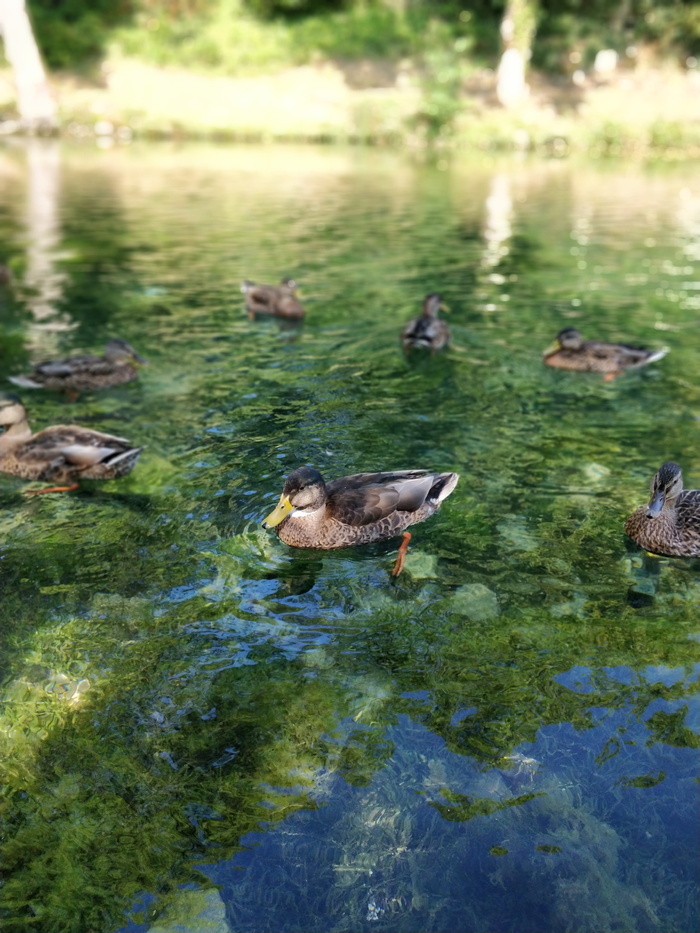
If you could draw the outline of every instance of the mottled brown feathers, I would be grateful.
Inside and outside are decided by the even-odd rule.
[[[435,351],[443,348],[449,343],[451,334],[448,325],[436,316],[442,304],[441,295],[432,292],[424,298],[422,314],[408,322],[404,327],[401,334],[401,338],[404,350],[408,352],[413,349],[427,349]]]
[[[309,467],[290,474],[283,491],[282,499],[288,498],[292,512],[274,528],[283,542],[292,546],[328,549],[375,541],[401,534],[408,526],[424,520],[436,511],[442,501],[453,491],[458,479],[455,473],[436,474],[421,470],[355,474],[325,484],[320,474]]]
[[[628,518],[625,524],[625,531],[635,542],[650,552],[667,556],[700,556],[700,490],[683,490],[681,470],[676,463],[664,463],[651,482],[651,499],[648,506],[636,509]]]
[[[283,279],[279,286],[259,284],[246,280],[242,283],[241,290],[245,296],[246,307],[251,314],[263,314],[286,318],[300,318],[304,316],[304,309],[296,295],[296,282],[292,279]]]
[[[105,479],[121,477],[132,470],[143,448],[135,448],[126,439],[74,425],[55,425],[35,434],[31,433],[24,408],[18,400],[5,402],[0,410],[0,422],[6,429],[0,440],[0,471],[31,480],[68,483],[83,479]],[[6,399],[17,398],[8,395]]]
[[[546,364],[552,367],[572,370],[605,373],[616,373],[640,367],[657,360],[664,356],[667,350],[663,349],[654,351],[639,347],[591,340],[586,342],[575,328],[567,328],[559,332],[553,345],[544,352],[543,359]]]
[[[115,338],[107,343],[104,356],[85,354],[37,364],[30,374],[8,377],[12,383],[27,388],[43,388],[62,391],[77,392],[106,388],[131,381],[138,376],[138,370],[134,363],[145,365],[146,361],[125,341]]]

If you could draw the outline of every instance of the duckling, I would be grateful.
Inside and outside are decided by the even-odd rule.
[[[290,278],[284,278],[278,286],[256,284],[247,280],[242,283],[241,290],[245,296],[246,306],[251,318],[256,314],[266,314],[278,317],[299,319],[304,316],[304,309],[296,297],[297,282]]]
[[[622,344],[616,344],[598,341],[585,341],[579,331],[574,328],[565,328],[559,332],[553,344],[544,351],[543,360],[548,366],[570,370],[599,372],[606,374],[606,381],[610,381],[626,369],[635,369],[660,359],[668,352],[668,347],[654,351]]]
[[[77,395],[80,391],[106,388],[131,381],[137,377],[138,370],[134,363],[146,365],[147,361],[142,357],[125,341],[115,337],[106,344],[104,356],[89,355],[85,354],[37,364],[29,375],[9,376],[9,381],[19,386],[27,388],[46,388],[54,390],[62,390]]]
[[[684,490],[681,468],[676,462],[664,462],[651,481],[651,499],[648,506],[636,509],[626,520],[625,531],[635,542],[650,552],[666,556],[700,556],[700,490]]]
[[[401,338],[405,352],[418,348],[429,349],[435,351],[444,347],[449,343],[451,335],[448,325],[436,316],[439,310],[446,307],[442,302],[441,296],[435,292],[425,296],[421,315],[408,322],[404,327],[401,334]]]
[[[264,520],[263,528],[273,528],[284,543],[294,547],[329,549],[368,543],[403,534],[403,539],[392,574],[396,577],[402,572],[411,534],[404,530],[412,524],[423,521],[435,512],[446,497],[455,489],[459,476],[455,473],[433,473],[423,470],[417,470],[354,474],[327,483],[316,469],[306,466],[293,471],[286,479],[278,505]]]
[[[21,399],[11,393],[5,393],[0,398],[0,427],[6,428],[0,438],[0,471],[27,479],[46,482],[71,483],[38,490],[29,490],[27,494],[69,491],[77,488],[79,478],[104,480],[123,476],[130,473],[144,447],[135,448],[125,439],[75,425],[58,425],[49,427],[33,435]]]

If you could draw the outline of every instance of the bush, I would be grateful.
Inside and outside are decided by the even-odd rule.
[[[52,68],[68,68],[99,57],[103,51],[111,28],[131,17],[135,11],[137,0],[27,0],[29,12],[32,20],[37,41],[47,65]]]

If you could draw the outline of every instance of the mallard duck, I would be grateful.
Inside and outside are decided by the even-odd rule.
[[[241,290],[245,296],[246,306],[251,317],[255,314],[265,314],[285,318],[300,318],[304,316],[304,309],[296,297],[297,282],[290,278],[284,278],[278,286],[259,284],[246,280],[242,283]]]
[[[104,356],[88,355],[79,355],[37,364],[29,375],[8,376],[10,382],[25,388],[46,388],[54,390],[62,390],[72,393],[88,390],[106,388],[130,381],[137,377],[138,370],[134,363],[146,365],[146,361],[124,340],[116,338],[106,343]]]
[[[576,328],[565,328],[559,332],[553,344],[544,351],[543,360],[549,366],[570,370],[589,371],[607,374],[605,378],[610,379],[627,369],[638,368],[662,358],[668,351],[668,347],[654,351],[622,344],[616,344],[599,341],[585,341]]]
[[[445,307],[439,294],[432,293],[425,296],[421,315],[408,322],[404,327],[401,334],[401,340],[406,351],[417,348],[428,349],[435,351],[445,347],[450,341],[450,331],[447,323],[438,318],[437,314],[440,309]]]
[[[403,533],[403,539],[393,571],[395,577],[401,572],[411,535],[405,528],[429,517],[438,509],[441,503],[454,489],[459,478],[457,473],[433,473],[422,470],[354,474],[326,483],[318,470],[307,466],[295,470],[286,479],[278,505],[264,520],[263,527],[273,528],[284,543],[294,547],[330,549],[374,542]]]
[[[20,399],[15,394],[7,393],[0,397],[0,427],[6,428],[0,438],[0,471],[30,480],[71,484],[64,486],[59,485],[40,490],[32,490],[28,494],[68,491],[77,488],[79,479],[104,480],[124,476],[132,470],[143,448],[135,448],[125,439],[75,425],[54,425],[33,435],[27,419],[26,411]]]
[[[680,465],[673,462],[665,462],[653,478],[651,484],[651,498],[648,506],[636,509],[626,520],[625,531],[634,541],[648,551],[665,556],[700,556],[700,490],[684,490]]]

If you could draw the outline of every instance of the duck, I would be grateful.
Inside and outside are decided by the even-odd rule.
[[[449,326],[436,316],[441,308],[446,309],[439,294],[431,293],[424,298],[421,315],[408,322],[401,331],[401,338],[404,349],[407,352],[413,349],[428,349],[434,351],[440,350],[449,344],[451,336]]]
[[[431,516],[456,487],[459,477],[455,472],[436,473],[425,470],[414,470],[353,474],[326,483],[320,472],[311,466],[302,466],[287,476],[277,507],[263,520],[263,528],[274,530],[283,542],[293,547],[331,549],[370,543],[404,534],[392,575],[397,577],[402,571],[411,535],[406,528]]]
[[[84,354],[40,363],[36,365],[30,374],[8,377],[11,382],[23,388],[42,388],[65,391],[69,393],[78,393],[85,390],[102,389],[131,381],[138,376],[138,368],[135,364],[146,365],[147,361],[136,352],[125,340],[115,338],[108,341],[103,356]]]
[[[543,352],[543,363],[552,367],[570,370],[596,372],[606,374],[606,381],[610,381],[625,370],[638,368],[660,359],[668,352],[668,348],[653,350],[627,345],[585,340],[577,329],[571,327],[560,330],[553,344]]]
[[[256,314],[266,314],[278,317],[298,319],[304,316],[304,309],[296,296],[297,282],[291,278],[283,278],[279,286],[257,284],[248,280],[244,280],[241,286],[241,290],[245,296],[246,306],[251,318]]]
[[[625,528],[626,534],[647,551],[664,556],[700,556],[700,490],[684,490],[681,467],[677,463],[669,461],[662,465],[651,481],[651,498],[648,506],[638,508],[626,519]]]
[[[0,426],[5,430],[0,436],[0,471],[30,480],[62,484],[39,490],[29,490],[27,494],[70,491],[77,488],[79,479],[104,480],[121,477],[131,472],[144,448],[132,446],[128,440],[76,425],[53,425],[33,435],[27,419],[26,410],[19,397],[10,392],[0,396]]]

